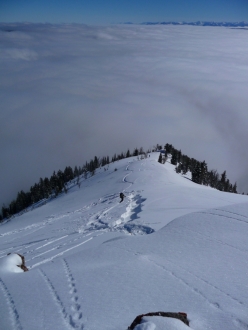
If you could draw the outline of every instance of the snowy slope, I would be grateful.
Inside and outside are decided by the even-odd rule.
[[[152,153],[147,159],[139,160],[135,157],[122,160],[96,171],[96,175],[86,180],[82,179],[80,188],[73,183],[68,193],[32,211],[26,213],[0,226],[0,309],[1,313],[0,328],[29,330],[38,329],[74,329],[103,330],[126,329],[138,314],[156,311],[188,312],[191,328],[195,330],[211,329],[218,330],[248,329],[247,309],[248,305],[247,281],[248,267],[247,255],[248,247],[248,196],[220,192],[211,188],[194,184],[188,179],[176,174],[172,165],[168,163],[164,165],[157,163],[158,153]],[[137,326],[137,330],[183,329],[188,328],[181,321],[149,316],[141,325]],[[7,252],[17,252],[25,256],[26,263],[30,271],[25,273],[7,273],[4,263]],[[123,203],[119,203],[119,194],[122,190],[126,196]]]

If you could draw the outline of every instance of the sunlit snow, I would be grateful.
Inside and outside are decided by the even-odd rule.
[[[176,174],[173,165],[157,163],[159,153],[152,153],[145,159],[134,157],[121,160],[97,170],[95,175],[87,179],[81,178],[81,185],[71,182],[68,192],[45,204],[3,223],[0,227],[0,309],[1,313],[0,328],[5,330],[64,329],[111,330],[126,330],[137,315],[158,311],[187,313],[192,330],[225,330],[248,329],[248,281],[248,196],[222,192],[192,183],[189,177]],[[135,330],[181,330],[189,328],[179,320],[159,317],[144,317],[142,323],[136,326]],[[6,257],[9,252],[23,254],[29,271],[24,273],[15,263],[16,254]],[[119,193],[124,191],[125,199],[120,203]],[[15,273],[16,268],[23,273]]]

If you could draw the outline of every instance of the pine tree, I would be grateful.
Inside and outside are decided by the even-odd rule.
[[[235,193],[237,193],[237,185],[235,181],[235,184],[234,184],[232,192]]]
[[[94,169],[98,168],[99,166],[99,160],[95,155],[94,159],[93,164],[94,162]]]
[[[221,174],[221,178],[219,182],[218,189],[222,191],[226,190],[225,189],[226,181],[226,171],[225,171]]]
[[[59,171],[59,176],[62,180],[63,177],[64,182],[68,182],[72,180],[74,178],[74,174],[72,169],[69,165],[68,167],[66,167],[63,173],[63,176],[62,173],[59,169],[58,173]]]
[[[177,165],[178,159],[177,155],[177,151],[175,150],[172,151],[171,164],[176,165]]]
[[[209,185],[213,188],[217,188],[219,180],[219,175],[216,170],[210,170],[212,171],[208,172],[208,179]]]
[[[201,184],[201,163],[199,162],[198,161],[192,171],[192,181],[196,183]]]
[[[173,146],[172,145],[167,143],[164,147],[166,151],[166,152],[171,154],[172,152]]]
[[[9,209],[6,207],[5,206],[3,203],[2,210],[2,214],[3,218],[8,218],[9,214]]]
[[[208,173],[207,162],[206,164],[205,159],[202,163],[201,161],[201,175],[200,180],[201,184],[206,185],[208,185]]]
[[[49,179],[46,177],[44,180],[44,192],[45,198],[49,198],[50,194],[51,196],[52,190],[51,185]]]
[[[78,170],[77,166],[75,166],[73,175],[74,177],[74,178],[79,176],[79,168]]]
[[[179,163],[178,164],[175,168],[176,173],[179,173],[177,174],[181,173],[182,169],[182,165],[183,164]]]
[[[139,155],[139,151],[136,147],[133,152],[133,156],[138,156]]]

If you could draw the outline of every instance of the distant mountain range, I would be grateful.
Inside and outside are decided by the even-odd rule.
[[[245,21],[239,22],[216,22],[206,21],[188,22],[183,21],[179,22],[173,21],[170,21],[166,22],[144,22],[140,24],[145,25],[183,25],[202,26],[216,26],[225,27],[244,28],[248,28],[248,22],[243,22]],[[125,24],[133,24],[129,22]]]

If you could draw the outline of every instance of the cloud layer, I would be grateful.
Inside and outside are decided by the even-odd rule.
[[[85,161],[95,156],[109,155],[142,146],[148,148],[157,143],[171,143],[177,148],[181,148],[183,153],[200,160],[206,160],[210,168],[215,168],[220,172],[226,169],[228,177],[233,181],[246,174],[248,157],[246,150],[248,117],[247,107],[248,103],[247,87],[248,83],[247,31],[224,28],[179,26],[125,26],[91,27],[83,25],[75,25],[1,24],[0,29],[0,89],[1,111],[0,150],[1,156],[0,203],[7,203],[14,198],[18,190],[27,189],[41,177],[50,176],[54,170],[63,169],[67,166],[83,165]]]

